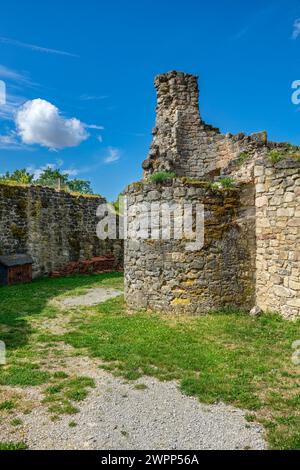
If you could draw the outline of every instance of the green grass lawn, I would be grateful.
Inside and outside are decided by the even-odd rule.
[[[101,286],[120,288],[122,284],[122,275],[116,274],[39,280],[27,285],[0,288],[0,338],[6,342],[8,349],[8,364],[0,369],[0,384],[13,387],[31,385],[44,387],[45,403],[54,414],[65,412],[75,412],[79,401],[83,400],[94,383],[86,377],[70,377],[63,371],[54,373],[46,367],[48,357],[60,357],[60,347],[64,344],[72,345],[76,354],[99,358],[102,367],[129,380],[148,375],[164,380],[177,379],[184,393],[198,397],[200,401],[207,403],[223,401],[248,410],[248,421],[256,420],[265,425],[270,447],[281,449],[300,449],[300,366],[294,366],[291,360],[293,341],[300,339],[300,322],[288,322],[275,315],[268,314],[258,318],[252,318],[244,314],[217,312],[202,317],[164,316],[162,311],[155,314],[143,312],[127,312],[121,297],[95,307],[80,308],[64,313],[50,301],[59,296],[79,294],[92,287]],[[60,334],[47,333],[43,327],[45,320],[69,315],[68,331]],[[9,413],[12,400],[7,398],[0,415]]]

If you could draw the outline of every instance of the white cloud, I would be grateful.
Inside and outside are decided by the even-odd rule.
[[[300,33],[300,19],[296,19],[293,26],[294,29],[293,30],[292,37],[293,39],[297,39],[299,37]]]
[[[22,150],[26,149],[27,150],[32,150],[21,143],[20,142],[15,132],[13,131],[12,131],[7,134],[3,135],[0,135],[0,149],[7,150]]]
[[[64,51],[40,46],[26,43],[16,40],[5,37],[0,37],[0,42],[5,44],[12,45],[18,47],[29,49],[33,51],[48,53],[53,54],[66,56],[73,57],[80,57],[76,54],[75,54]]]
[[[104,158],[104,163],[106,164],[110,164],[116,162],[120,159],[120,153],[119,149],[111,147],[108,147],[107,151],[108,155]]]
[[[84,94],[80,96],[80,100],[85,101],[96,101],[103,100],[108,98],[108,95],[92,95]]]
[[[2,64],[0,64],[0,79],[2,79],[6,81],[14,82],[19,85],[33,87],[39,86],[38,84],[33,82],[30,77],[29,73],[24,71],[20,72],[10,68]]]
[[[99,125],[92,124],[88,125],[90,124],[86,124],[86,127],[90,129],[100,130],[104,130],[104,127]]]
[[[10,144],[15,143],[14,137],[10,135],[0,135],[0,143],[6,145]]]
[[[28,100],[20,94],[18,95],[12,93],[11,90],[17,90],[24,89],[24,87],[29,87],[33,88],[39,86],[39,85],[31,80],[30,75],[26,72],[20,72],[10,68],[0,63],[0,80],[4,82],[5,90],[5,102],[1,103],[0,110],[0,118],[4,120],[13,121],[15,113],[20,106]]]
[[[34,164],[30,164],[26,169],[29,173],[33,175],[33,179],[36,180],[39,178],[44,171],[45,170],[49,168],[53,170],[59,169],[62,166],[63,162],[57,159],[56,163],[47,163],[47,164],[40,167],[36,167]],[[70,176],[71,177],[77,176],[79,172],[80,171],[74,168],[70,168],[72,169],[61,170],[61,173],[66,175],[66,174]]]
[[[5,150],[19,150],[21,147],[22,146],[18,144],[12,136],[8,135],[0,135],[0,149]]]
[[[6,103],[1,105],[0,108],[0,118],[4,120],[10,121],[14,120],[14,116],[17,110],[26,100],[24,97],[14,95],[10,94],[6,94]]]
[[[76,118],[66,119],[61,115],[57,107],[45,100],[41,99],[37,99],[27,102],[17,111],[15,120],[18,134],[24,144],[38,144],[53,150],[77,146],[90,136],[86,130],[87,126]]]
[[[26,75],[18,72],[5,66],[0,64],[0,77],[8,79],[19,82],[25,81],[29,78]]]
[[[68,176],[73,177],[77,176],[80,172],[80,170],[73,168],[69,169],[67,169],[62,172],[63,174],[67,174]]]

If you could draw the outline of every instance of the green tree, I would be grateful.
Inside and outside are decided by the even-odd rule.
[[[18,170],[15,170],[15,171],[11,173],[7,172],[6,173],[5,175],[0,178],[5,181],[5,180],[14,182],[22,184],[29,184],[33,182],[33,175],[29,173],[26,169],[22,169]]]
[[[57,188],[60,184],[63,188],[66,184],[67,186],[68,179],[68,175],[63,173],[58,169],[54,169],[50,167],[45,168],[36,181],[35,179],[35,184],[37,184],[43,186],[48,186]]]
[[[35,183],[43,186],[48,186],[58,188],[59,186],[63,189],[84,194],[93,194],[93,192],[90,181],[86,180],[76,179],[69,179],[69,175],[67,173],[63,173],[58,169],[54,169],[48,166],[41,174]]]
[[[93,194],[93,192],[90,181],[86,180],[76,179],[69,179],[69,175],[60,171],[61,170],[53,168],[49,166],[45,168],[37,179],[34,179],[34,175],[30,173],[25,169],[16,170],[12,173],[6,172],[6,174],[0,177],[0,181],[5,182],[9,182],[19,184],[31,184],[45,186],[54,188],[58,189],[59,188],[72,192],[75,192],[83,194]]]
[[[123,200],[124,194],[122,193],[121,192],[118,196],[116,201],[114,201],[111,203],[115,210],[117,214],[118,214],[122,215],[124,210],[123,205]]]

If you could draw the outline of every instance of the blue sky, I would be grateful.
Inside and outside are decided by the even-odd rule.
[[[253,132],[266,129],[270,139],[300,144],[300,115],[298,107],[291,103],[291,84],[300,77],[300,2],[295,0],[261,1],[137,0],[84,0],[46,0],[42,2],[9,0],[1,3],[0,26],[0,79],[6,82],[8,101],[6,106],[0,106],[0,173],[23,167],[37,171],[49,163],[55,165],[79,178],[90,179],[96,191],[112,200],[129,183],[141,177],[141,164],[147,154],[155,117],[155,93],[152,80],[156,74],[175,69],[199,75],[200,91],[200,105],[202,117],[225,132]],[[20,106],[28,101],[27,107],[20,115]],[[40,123],[46,115],[48,120],[44,126]]]

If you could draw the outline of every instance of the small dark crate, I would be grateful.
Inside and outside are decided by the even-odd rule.
[[[10,285],[28,282],[32,282],[32,264],[33,262],[30,256],[22,254],[16,254],[14,255],[0,256],[0,285]]]

